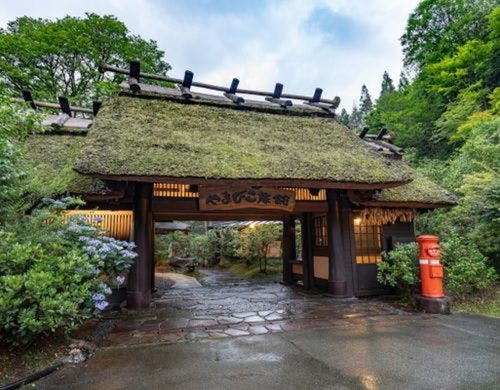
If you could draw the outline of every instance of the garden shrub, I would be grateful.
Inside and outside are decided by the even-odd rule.
[[[384,285],[394,287],[404,300],[410,303],[414,301],[413,296],[419,286],[420,280],[419,275],[418,256],[419,252],[417,243],[400,243],[396,244],[394,250],[387,253],[383,252],[383,260],[378,265],[377,280]]]
[[[464,299],[468,296],[476,293],[480,293],[492,285],[497,280],[497,275],[494,268],[488,265],[487,259],[474,244],[466,241],[457,236],[451,236],[441,243],[442,251],[441,259],[445,270],[445,284],[447,293],[455,298]]]
[[[132,252],[133,244],[103,236],[99,229],[80,219],[71,219],[67,221],[59,212],[75,202],[70,197],[60,201],[48,201],[49,205],[13,224],[0,228],[0,341],[15,345],[30,344],[37,336],[59,331],[68,332],[87,319],[97,314],[107,306],[106,297],[112,291],[102,280],[104,274],[116,285],[123,281],[121,274],[129,268],[136,254]]]

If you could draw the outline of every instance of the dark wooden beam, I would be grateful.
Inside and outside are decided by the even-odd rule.
[[[133,237],[135,243],[138,256],[130,270],[127,289],[127,307],[135,310],[148,308],[151,301],[152,286],[151,277],[151,268],[153,265],[151,254],[152,233],[153,229],[153,222],[151,210],[152,192],[152,185],[149,183],[136,183],[134,195],[134,214]]]
[[[182,79],[148,73],[141,72],[139,77],[153,80],[164,81],[182,85],[184,80]],[[214,85],[213,84],[198,82],[192,82],[192,86],[213,90],[223,92],[221,93],[228,92],[227,87]],[[102,64],[99,68],[100,73],[101,72],[109,71],[120,74],[128,74],[129,70],[106,64]],[[244,94],[268,97],[273,97],[273,92],[262,91],[246,89],[238,89],[239,94]],[[281,94],[282,98],[298,100],[311,101],[313,97],[304,95],[292,94]],[[331,100],[327,99],[321,99],[317,102],[326,103],[331,107],[338,100],[335,98]]]
[[[193,95],[190,89],[193,83],[193,81],[194,73],[186,69],[185,73],[184,78],[182,81],[180,88],[182,96],[187,99],[192,99]]]
[[[39,108],[57,109],[61,109],[60,104],[46,102],[38,101],[34,101],[34,104]],[[92,109],[85,108],[81,107],[74,107],[74,106],[70,108],[72,112],[86,113],[91,114],[93,113]],[[12,101],[16,103],[23,103],[26,101],[23,99],[17,98],[13,98]]]
[[[22,91],[22,95],[25,102],[29,103],[32,109],[37,110],[37,107],[34,101],[32,96],[31,91],[27,90],[28,89],[23,89]]]
[[[369,127],[368,126],[364,126],[362,130],[359,135],[359,138],[364,139],[364,138],[367,134],[369,130]]]
[[[347,287],[346,274],[344,260],[344,244],[342,235],[341,224],[339,198],[339,192],[329,189],[326,191],[328,207],[327,218],[328,240],[329,274],[329,290],[335,297],[347,297]]]
[[[409,183],[412,179],[401,181],[378,183],[339,182],[323,180],[285,179],[214,179],[192,178],[185,178],[162,176],[148,176],[126,175],[103,175],[96,172],[85,172],[92,176],[101,179],[117,181],[133,181],[140,182],[161,183],[188,184],[226,186],[234,185],[251,186],[302,187],[306,188],[357,189],[364,190],[390,188]]]
[[[385,128],[381,128],[380,132],[377,135],[375,139],[378,140],[382,140],[385,134],[387,133],[387,129]]]
[[[312,221],[312,213],[303,213],[301,221],[302,241],[302,252],[303,284],[305,289],[312,289],[314,282],[314,269],[313,244]]]
[[[282,249],[283,283],[288,284],[294,283],[293,282],[292,261],[296,260],[295,228],[295,217],[288,215],[283,217],[283,228]]]
[[[71,117],[72,113],[72,112],[69,101],[66,97],[59,96],[58,98],[61,111],[62,111],[62,113],[66,114]]]
[[[95,117],[98,113],[102,105],[102,103],[103,102],[94,100],[93,103],[93,105],[92,112]]]

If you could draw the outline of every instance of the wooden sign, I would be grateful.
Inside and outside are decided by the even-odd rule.
[[[293,212],[295,201],[294,192],[275,188],[263,188],[241,187],[233,186],[235,187],[199,187],[199,207],[201,211],[222,210],[245,209],[251,208],[256,209],[275,209]]]

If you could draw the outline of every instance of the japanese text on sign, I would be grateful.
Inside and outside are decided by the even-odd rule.
[[[293,192],[289,191],[271,188],[229,188],[208,187],[204,188],[200,188],[200,210],[214,210],[244,208],[258,208],[279,209],[292,211],[294,206],[295,201]]]

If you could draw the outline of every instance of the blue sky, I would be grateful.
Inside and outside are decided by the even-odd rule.
[[[322,87],[324,98],[342,97],[341,106],[350,111],[359,98],[362,84],[367,85],[373,99],[378,98],[383,71],[387,70],[396,83],[402,68],[402,55],[399,39],[404,30],[408,16],[418,4],[418,0],[184,0],[43,0],[27,0],[19,1],[3,0],[0,18],[0,27],[5,27],[7,22],[23,15],[53,19],[68,15],[81,16],[86,12],[114,15],[127,25],[131,33],[157,41],[159,48],[166,52],[166,59],[172,66],[171,76],[181,77],[186,69],[192,70],[197,81],[224,85],[229,84],[233,77],[240,78],[240,88],[273,90],[276,82],[284,83],[284,92],[309,95],[318,87]]]

